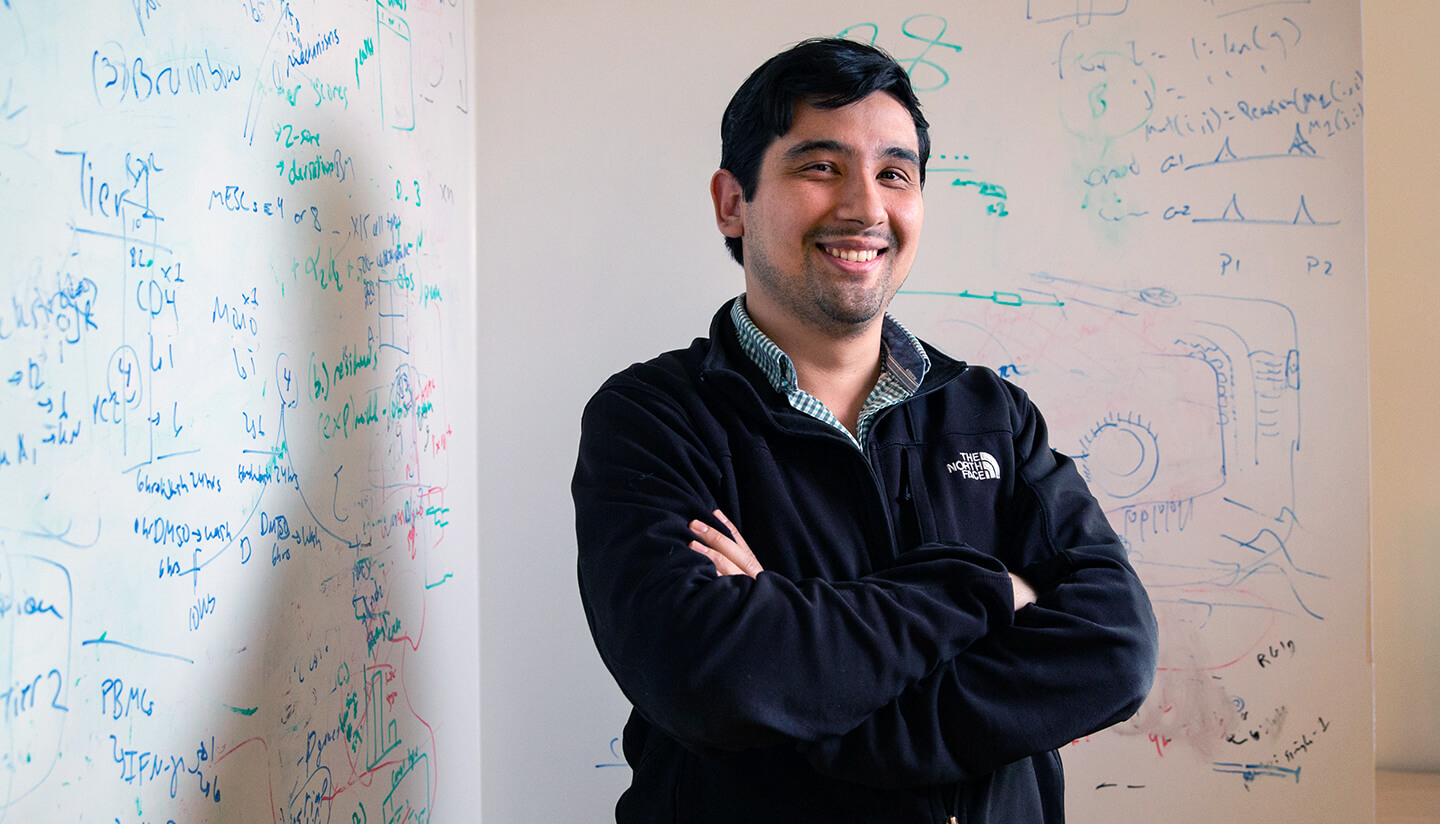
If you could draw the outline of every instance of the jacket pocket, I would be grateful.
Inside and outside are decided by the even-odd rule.
[[[928,490],[924,476],[922,460],[918,447],[908,446],[901,453],[901,481],[897,510],[900,514],[900,547],[903,551],[940,540]]]

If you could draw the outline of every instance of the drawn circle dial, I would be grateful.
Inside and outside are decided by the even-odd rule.
[[[1158,439],[1153,431],[1137,416],[1112,416],[1095,426],[1085,440],[1085,453],[1081,459],[1086,469],[1087,480],[1099,491],[1118,499],[1126,499],[1136,496],[1148,488],[1155,479],[1159,469],[1160,455]]]

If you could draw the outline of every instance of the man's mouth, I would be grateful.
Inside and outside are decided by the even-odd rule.
[[[819,247],[832,257],[854,263],[862,263],[871,261],[880,255],[882,250],[872,249],[841,249],[823,245]]]

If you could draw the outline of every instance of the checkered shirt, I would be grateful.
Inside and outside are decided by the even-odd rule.
[[[864,403],[859,415],[856,433],[852,434],[822,402],[799,387],[796,371],[790,358],[753,323],[745,308],[743,294],[732,303],[731,314],[742,350],[764,372],[773,388],[787,397],[793,408],[831,426],[843,434],[859,449],[863,449],[871,425],[878,412],[912,396],[930,367],[930,361],[917,339],[887,313],[883,319],[880,358],[881,372],[876,384]]]

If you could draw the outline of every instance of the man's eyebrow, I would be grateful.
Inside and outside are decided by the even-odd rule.
[[[890,146],[882,152],[882,156],[892,158],[899,159],[911,163],[916,167],[920,167],[920,159],[917,152],[902,146]]]
[[[817,139],[799,142],[785,151],[782,160],[789,161],[798,160],[810,154],[820,152],[832,152],[848,154],[854,151],[847,145],[834,139]],[[881,151],[880,156],[909,162],[918,168],[920,164],[918,153],[903,146],[890,146]]]
[[[783,159],[789,161],[797,160],[812,153],[823,152],[849,153],[849,148],[839,141],[831,139],[817,139],[799,142],[785,151]]]

